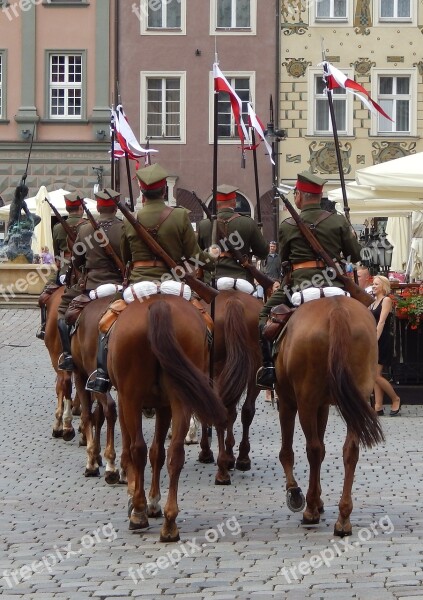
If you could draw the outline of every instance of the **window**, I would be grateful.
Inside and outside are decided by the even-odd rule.
[[[49,119],[81,119],[83,115],[83,54],[50,54],[49,59]]]
[[[141,139],[149,138],[169,142],[185,143],[185,73],[142,73],[141,80],[142,109],[141,116]]]
[[[316,11],[315,15],[316,20],[329,20],[340,19],[347,20],[347,0],[321,0],[315,3]]]
[[[139,10],[135,2],[133,5],[133,10],[140,20],[141,28],[141,34],[146,35],[168,34],[175,35],[185,34],[186,10],[186,0],[141,0]]]
[[[411,19],[411,0],[380,0],[379,7],[380,12],[379,19],[381,21],[403,20],[410,21]]]
[[[234,139],[239,140],[238,133],[231,106],[229,93],[223,92],[219,92],[218,105],[218,135],[220,139]],[[250,81],[249,77],[232,77],[225,75],[228,81],[241,100],[243,107],[242,116],[244,123],[248,123],[248,108],[247,104],[250,98]]]
[[[211,16],[211,34],[232,34],[251,35],[256,33],[256,22],[257,0],[211,0],[210,4]]]
[[[378,133],[410,133],[410,113],[411,103],[410,86],[410,76],[388,76],[382,75],[378,77],[378,102],[385,112],[392,118],[394,122],[390,121],[381,115],[378,115]]]
[[[329,109],[329,105],[327,95],[325,89],[326,85],[324,81],[321,72],[319,75],[315,74],[313,79],[314,87],[314,110],[310,113],[314,115],[313,133],[318,134],[323,134],[327,135],[332,133],[332,124]],[[342,88],[335,88],[332,92],[332,96],[334,112],[337,130],[340,135],[346,135],[348,132],[348,102],[346,90]]]
[[[4,118],[3,111],[3,71],[4,73],[3,64],[3,55],[0,51],[0,119]]]

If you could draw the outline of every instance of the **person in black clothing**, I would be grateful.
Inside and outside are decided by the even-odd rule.
[[[279,281],[281,277],[281,260],[278,252],[277,251],[277,241],[269,241],[269,253],[266,259],[261,262],[261,271],[275,281]]]

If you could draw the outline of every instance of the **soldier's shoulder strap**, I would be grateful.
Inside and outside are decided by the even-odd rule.
[[[149,227],[151,228],[145,227],[145,228],[148,232],[155,239],[156,239],[159,229],[163,223],[170,215],[173,211],[175,207],[165,206],[161,213],[160,213],[158,221],[154,227]]]
[[[334,214],[334,213],[327,211],[322,211],[322,214],[317,218],[315,222],[311,224],[305,223],[306,226],[312,229],[316,228],[318,224],[319,224]],[[293,226],[297,226],[297,224],[295,220],[291,217],[287,219],[282,222]]]

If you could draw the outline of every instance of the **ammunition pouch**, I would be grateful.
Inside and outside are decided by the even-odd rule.
[[[100,318],[98,327],[101,334],[106,334],[108,333],[120,314],[128,305],[123,299],[118,299],[111,303],[108,307],[104,313]]]
[[[283,304],[279,305],[274,307],[271,310],[269,318],[263,330],[263,337],[272,343],[276,339],[296,309],[290,308]]]
[[[207,327],[207,330],[212,334],[213,334],[214,328],[214,323],[211,317],[199,300],[195,298],[191,298],[190,302],[193,306],[199,310],[205,323]]]
[[[80,314],[87,303],[91,302],[91,299],[86,294],[81,294],[72,299],[66,311],[65,316],[65,321],[68,326],[74,326]]]
[[[43,308],[46,304],[51,295],[58,289],[63,286],[53,283],[51,283],[47,285],[46,286],[43,291],[40,295],[38,301],[38,307]]]

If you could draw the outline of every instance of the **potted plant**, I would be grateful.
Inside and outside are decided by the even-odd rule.
[[[411,329],[417,329],[423,321],[423,295],[414,293],[413,293],[405,289],[400,296],[393,296],[392,298],[395,315],[400,319],[407,319]]]

